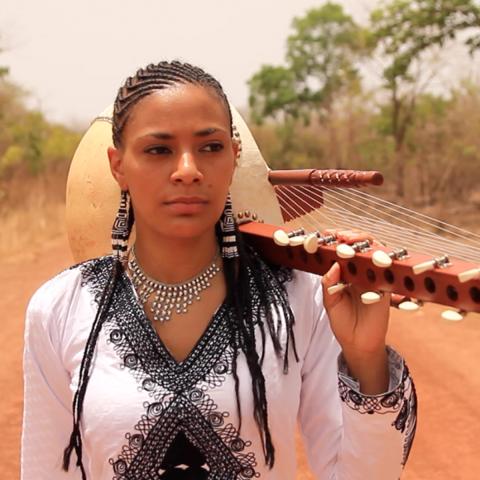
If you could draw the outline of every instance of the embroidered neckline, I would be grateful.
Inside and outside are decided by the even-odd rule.
[[[206,340],[212,337],[213,333],[211,330],[215,330],[218,323],[223,321],[229,306],[225,298],[213,314],[206,327],[190,351],[184,359],[180,361],[176,360],[148,318],[141,303],[132,281],[125,270],[121,276],[121,280],[124,284],[125,288],[129,290],[131,294],[128,298],[133,299],[137,306],[135,310],[136,315],[140,324],[144,327],[151,338],[153,343],[157,344],[158,349],[162,351],[162,356],[166,361],[170,368],[177,371],[189,368],[190,364],[194,361],[198,354],[202,349]]]
[[[114,480],[129,480],[150,478],[156,480],[164,479],[163,471],[172,474],[176,467],[168,464],[168,455],[179,434],[184,436],[194,447],[205,456],[209,480],[246,480],[260,477],[254,452],[250,451],[251,441],[243,438],[229,419],[231,413],[220,408],[208,393],[221,387],[231,374],[234,357],[230,324],[231,307],[225,301],[219,308],[198,342],[184,362],[179,363],[171,356],[145,314],[135,295],[129,280],[123,273],[118,281],[104,326],[107,344],[111,345],[120,360],[120,368],[128,369],[137,382],[139,390],[144,391],[150,399],[143,403],[144,412],[139,420],[125,436],[129,442],[122,446],[119,455],[108,459],[113,468]],[[97,302],[111,265],[109,257],[82,267],[83,284],[89,286]],[[194,468],[185,452],[185,467]]]

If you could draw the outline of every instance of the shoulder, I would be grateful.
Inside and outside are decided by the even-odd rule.
[[[26,327],[28,328],[35,323],[37,327],[47,328],[47,323],[51,323],[56,318],[63,318],[69,313],[70,309],[78,303],[80,297],[96,295],[108,277],[113,258],[108,256],[93,259],[80,263],[66,269],[47,281],[37,289],[29,301],[27,309]]]
[[[303,323],[308,323],[311,328],[315,328],[315,324],[320,320],[325,310],[323,304],[322,277],[314,274],[297,270],[292,270],[292,277],[290,281],[286,283],[286,288],[289,301],[296,318],[301,319]]]
[[[272,278],[273,277],[276,281],[285,286],[290,295],[295,295],[319,290],[321,296],[321,276],[299,270],[297,270],[282,266],[274,265],[267,261],[256,249],[249,245],[247,249],[252,268]]]
[[[287,285],[287,291],[291,308],[295,318],[294,332],[298,355],[304,362],[308,358],[316,358],[320,363],[322,356],[321,352],[332,352],[332,356],[326,356],[325,359],[334,362],[338,351],[338,345],[334,335],[331,329],[329,318],[323,302],[322,277],[311,273],[295,270],[293,270],[292,280]]]
[[[302,317],[306,315],[312,317],[323,312],[323,300],[321,280],[321,276],[317,275],[311,273],[270,264],[254,249],[250,247],[249,252],[251,259],[251,266],[258,272],[264,283],[267,287],[276,288],[280,286],[285,293],[294,315]]]
[[[322,293],[321,276],[298,270],[291,270],[291,280],[285,284],[291,299],[299,297],[313,299],[323,304]]]

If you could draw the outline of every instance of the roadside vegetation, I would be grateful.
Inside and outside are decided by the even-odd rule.
[[[368,23],[360,26],[339,4],[325,1],[292,21],[291,32],[286,40],[285,59],[281,65],[263,65],[249,80],[250,97],[247,118],[262,152],[271,168],[344,168],[382,171],[386,180],[382,195],[388,199],[476,231],[480,231],[480,78],[456,73],[443,82],[451,60],[450,52],[462,49],[469,54],[474,63],[480,49],[480,5],[476,0],[388,0],[372,13]],[[61,234],[64,227],[63,214],[66,178],[70,161],[82,134],[66,126],[50,122],[40,111],[26,108],[28,93],[10,79],[7,66],[2,66],[0,48],[0,221],[2,225],[0,253],[12,252],[31,247],[44,238]]]

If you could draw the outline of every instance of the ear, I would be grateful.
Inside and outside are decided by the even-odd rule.
[[[117,182],[121,190],[124,191],[128,190],[128,186],[126,182],[123,167],[123,156],[121,150],[111,146],[107,150],[110,165],[110,169],[113,176]]]

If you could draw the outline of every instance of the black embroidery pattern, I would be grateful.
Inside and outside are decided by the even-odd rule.
[[[373,396],[364,395],[350,385],[339,376],[339,389],[341,399],[352,409],[357,411],[362,414],[374,414],[399,413],[391,424],[405,436],[403,450],[402,467],[406,464],[413,442],[416,430],[417,418],[417,398],[414,384],[409,372],[407,365],[403,363],[403,370],[402,377],[397,387],[393,391],[383,395]],[[400,357],[396,353],[389,349],[389,359],[393,366],[390,370],[390,375],[394,377],[394,381],[397,381],[396,374],[401,368]]]
[[[196,346],[183,362],[176,362],[161,341],[136,300],[132,286],[127,276],[123,274],[116,288],[104,328],[107,340],[121,360],[121,368],[128,368],[138,383],[138,388],[147,392],[153,401],[144,403],[145,413],[134,428],[135,433],[126,433],[127,444],[116,459],[109,459],[114,471],[114,480],[163,480],[180,478],[242,480],[260,477],[255,468],[257,464],[254,453],[247,451],[252,442],[241,439],[232,423],[226,423],[230,412],[222,412],[208,395],[207,390],[220,387],[232,371],[233,351],[231,346],[230,309],[226,303],[220,307]],[[111,256],[82,264],[83,284],[91,288],[97,303],[100,297],[111,267]],[[180,466],[174,463],[182,460]],[[179,446],[182,453],[178,454]]]
[[[406,385],[402,407],[396,419],[392,424],[398,430],[405,434],[403,453],[402,466],[405,466],[408,459],[416,432],[417,418],[417,398],[414,384],[409,374],[406,364],[404,368],[403,380]]]
[[[88,286],[89,290],[94,296],[94,301],[98,304],[102,295],[103,289],[107,282],[109,277],[113,260],[113,256],[105,256],[85,261],[81,264],[73,265],[70,269],[80,268],[81,274],[81,286],[83,287]]]
[[[226,421],[229,412],[219,412],[216,405],[205,392],[199,389],[192,389],[185,397],[178,396],[162,404],[158,403],[145,404],[146,413],[135,427],[137,433],[126,435],[128,442],[116,460],[110,459],[115,473],[114,480],[125,480],[162,479],[164,474],[168,472],[164,460],[179,434],[183,434],[205,460],[201,468],[208,473],[208,479],[245,480],[261,476],[255,470],[256,463],[254,453],[244,453],[245,448],[250,446],[251,442],[242,440],[234,426]]]
[[[226,365],[226,359],[222,358],[227,347],[230,343],[229,310],[227,305],[222,305],[215,315],[197,344],[186,359],[178,364],[160,341],[155,331],[146,318],[142,308],[134,298],[133,292],[127,279],[123,278],[119,289],[115,292],[114,301],[114,309],[121,308],[122,315],[113,313],[104,328],[107,332],[116,352],[122,360],[123,366],[129,368],[139,382],[153,382],[162,386],[169,391],[180,392],[191,388],[203,379],[212,381],[212,386],[218,385],[219,376],[215,371],[221,371],[220,376],[227,373],[221,365]]]
[[[341,400],[347,404],[352,409],[357,411],[361,414],[371,414],[378,413],[382,414],[396,412],[400,410],[404,394],[405,387],[403,383],[402,383],[392,392],[379,396],[373,396],[363,395],[341,380],[339,380],[339,389]]]

